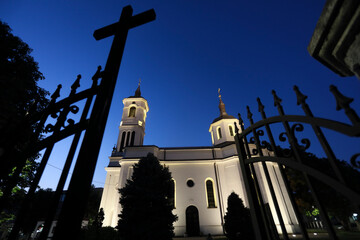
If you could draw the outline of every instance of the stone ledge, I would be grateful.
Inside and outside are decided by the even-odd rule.
[[[353,76],[355,73],[359,78],[359,70],[358,72],[360,61],[359,53],[360,45],[360,0],[328,0],[325,5],[317,24],[310,42],[308,46],[308,51],[312,57],[313,57],[330,69],[341,76]]]

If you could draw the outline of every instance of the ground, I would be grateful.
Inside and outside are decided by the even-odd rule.
[[[341,231],[337,232],[339,239],[340,240],[356,240],[360,239],[360,232],[352,232]],[[315,232],[309,232],[309,235],[310,239],[322,240],[326,240],[329,239],[327,233],[323,232],[320,232],[316,234],[318,235],[314,235]],[[203,237],[192,237],[182,238],[178,237],[172,239],[174,240],[205,240],[208,238],[205,236]],[[213,236],[213,239],[216,240],[225,240],[228,239],[224,236]],[[298,235],[294,237],[290,235],[289,236],[290,239],[294,239],[298,240],[302,239],[301,235],[298,234]]]

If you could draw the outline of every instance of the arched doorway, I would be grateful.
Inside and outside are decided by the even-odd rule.
[[[190,236],[198,236],[200,235],[199,216],[198,209],[194,206],[189,206],[186,210],[186,231],[189,237]]]

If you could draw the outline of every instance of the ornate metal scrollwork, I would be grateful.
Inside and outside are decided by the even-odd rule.
[[[295,147],[301,150],[305,150],[309,148],[311,143],[309,139],[305,138],[300,140],[300,142],[304,145],[300,145],[295,135],[295,132],[301,132],[304,130],[304,126],[303,125],[299,123],[295,123],[291,128],[290,133],[291,134],[290,139],[291,137],[294,141],[294,143]],[[290,141],[289,140],[286,132],[282,132],[279,136],[279,140],[282,142]],[[287,157],[290,157],[292,153],[292,150],[290,149],[286,150],[282,150],[282,154]]]
[[[74,114],[78,113],[79,109],[79,107],[75,105],[71,105],[69,108],[69,112],[73,113]],[[75,124],[75,121],[73,119],[69,118],[66,122],[69,124],[67,125],[63,124],[62,127],[66,128]]]
[[[281,134],[280,132],[279,139],[281,142],[286,142],[287,141],[287,137],[286,132],[282,132]]]
[[[256,134],[259,136],[264,136],[264,131],[260,129],[261,130],[256,131]]]
[[[280,152],[282,156],[287,157],[291,157],[292,155],[292,150],[290,149],[284,148],[286,149],[280,148],[279,151]],[[286,133],[287,132],[281,132],[279,136],[279,140],[282,142],[286,142],[288,141],[288,137]]]
[[[356,153],[358,154],[354,154],[351,158],[350,161],[352,166],[356,168],[360,169],[360,158],[359,160],[355,160],[359,157],[360,157],[360,153]]]
[[[50,124],[47,124],[45,128],[45,132],[48,133],[55,131],[54,130],[54,125]]]
[[[252,149],[252,154],[255,155],[256,155],[260,152],[255,148]]]
[[[261,146],[263,149],[267,149],[269,151],[273,151],[270,143],[264,140],[264,141],[261,142]]]
[[[310,140],[306,138],[302,139],[301,140],[300,142],[305,145],[303,145],[303,146],[299,144],[297,138],[295,136],[295,131],[298,132],[302,132],[304,130],[304,126],[298,122],[291,127],[291,132],[293,139],[294,137],[296,147],[299,149],[304,150],[308,149],[310,146]]]
[[[71,106],[63,108],[63,109],[56,112],[53,112],[50,116],[55,119],[57,119],[57,121],[55,125],[51,124],[47,124],[45,128],[45,132],[50,133],[50,132],[54,132],[55,128],[55,126],[60,126],[56,128],[60,128],[58,129],[59,131],[61,127],[66,128],[75,124],[75,120],[71,119],[72,118],[67,119],[67,115],[68,115],[70,111],[71,113],[75,114],[79,112],[79,107],[75,105],[71,105]],[[65,124],[65,120],[68,124],[66,126]]]

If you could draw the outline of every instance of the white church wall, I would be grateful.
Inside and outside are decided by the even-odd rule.
[[[211,159],[213,158],[212,149],[186,149],[186,151],[183,150],[185,149],[167,149],[163,151],[166,151],[165,156],[166,160],[182,160],[201,159]]]
[[[206,163],[194,160],[190,162],[176,162],[166,161],[162,162],[169,166],[169,170],[172,172],[172,176],[176,182],[176,208],[173,212],[178,215],[178,221],[174,223],[175,233],[178,237],[184,235],[186,228],[186,209],[190,206],[195,206],[199,212],[200,231],[204,234],[222,234],[221,219],[218,203],[218,192],[216,186],[214,168],[214,162],[209,160]],[[210,178],[214,183],[214,190],[216,202],[216,208],[208,208],[206,198],[207,195],[205,181]],[[189,179],[193,180],[195,184],[191,187],[187,186],[187,182]]]
[[[290,232],[299,232],[300,230],[297,219],[296,219],[294,210],[292,207],[289,195],[286,190],[285,184],[280,171],[279,166],[279,165],[275,163],[267,162],[266,164],[268,168],[270,175],[271,181],[273,184],[274,189],[276,197],[279,203],[279,206],[281,214],[286,225],[286,230]]]
[[[107,172],[107,174],[105,182],[104,189],[101,200],[100,207],[104,209],[104,218],[103,225],[106,226],[116,226],[117,224],[117,220],[115,224],[113,219],[116,219],[118,205],[113,203],[120,201],[119,200],[120,195],[117,190],[119,184],[120,168],[104,168]]]
[[[289,233],[295,233],[300,231],[291,203],[288,194],[283,194],[286,192],[284,183],[280,172],[274,171],[273,167],[276,163],[267,162],[266,165],[269,172],[271,184],[274,189],[275,195],[278,202],[281,215],[285,225],[286,231]],[[255,171],[259,182],[260,188],[263,198],[264,203],[268,203],[273,217],[273,219],[279,233],[283,233],[282,232],[278,216],[276,212],[274,202],[272,198],[267,180],[265,174],[264,169],[261,163],[255,163]],[[278,180],[281,179],[281,182]]]
[[[243,183],[238,162],[238,158],[237,157],[233,157],[228,160],[217,163],[219,171],[219,182],[222,190],[223,208],[224,213],[223,214],[225,215],[227,208],[227,199],[232,192],[234,192],[239,195],[239,196],[243,201],[245,206],[248,206],[248,203],[244,189]]]

